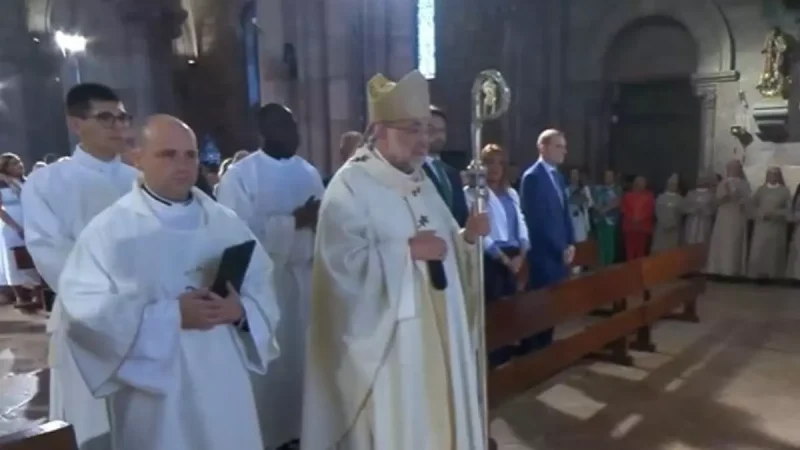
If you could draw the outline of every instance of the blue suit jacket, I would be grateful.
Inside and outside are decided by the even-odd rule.
[[[529,232],[530,250],[527,255],[529,266],[529,289],[537,289],[557,283],[568,276],[569,268],[564,264],[563,253],[569,245],[574,244],[574,231],[566,203],[566,194],[560,197],[556,190],[545,165],[539,160],[523,173],[520,187],[521,199],[521,206]],[[555,173],[555,181],[563,188],[564,184],[560,174]]]

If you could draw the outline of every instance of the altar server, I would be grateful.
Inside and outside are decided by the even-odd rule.
[[[236,215],[193,186],[197,177],[198,153],[195,135],[186,124],[170,116],[150,117],[141,134],[139,164],[143,172],[132,191],[91,221],[79,238],[60,277],[59,292],[66,319],[66,342],[92,395],[108,399],[113,450],[260,450],[264,449],[248,372],[265,373],[270,360],[279,355],[274,334],[279,315],[270,276],[273,264],[258,244],[249,260],[240,262],[246,271],[240,292],[229,282],[225,293],[214,293],[210,288],[225,248],[255,239],[247,227]]]

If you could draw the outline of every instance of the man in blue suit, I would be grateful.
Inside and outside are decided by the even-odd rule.
[[[463,185],[459,171],[441,160],[440,156],[446,145],[447,127],[447,118],[444,111],[435,106],[430,106],[431,120],[429,129],[430,137],[429,155],[422,167],[427,176],[431,179],[440,195],[448,206],[453,216],[462,228],[465,224],[469,213],[463,189]]]
[[[575,254],[574,233],[566,202],[565,183],[558,167],[564,160],[567,151],[565,135],[556,129],[548,129],[541,133],[537,141],[537,146],[540,157],[522,176],[521,187],[521,208],[527,224],[531,249],[527,254],[529,269],[528,289],[540,289],[557,283],[568,277],[570,265]],[[553,328],[522,340],[518,352],[524,354],[546,347],[553,341]]]

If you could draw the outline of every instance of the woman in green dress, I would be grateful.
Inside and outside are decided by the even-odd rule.
[[[598,246],[600,264],[604,266],[615,263],[618,236],[617,229],[619,222],[619,208],[622,195],[622,191],[617,182],[615,174],[612,170],[605,170],[603,184],[595,186],[592,193],[594,204],[593,220]]]

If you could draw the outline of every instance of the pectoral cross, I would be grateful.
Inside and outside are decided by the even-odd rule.
[[[423,215],[419,217],[418,228],[423,228],[427,226],[429,222],[429,220],[427,216]]]

